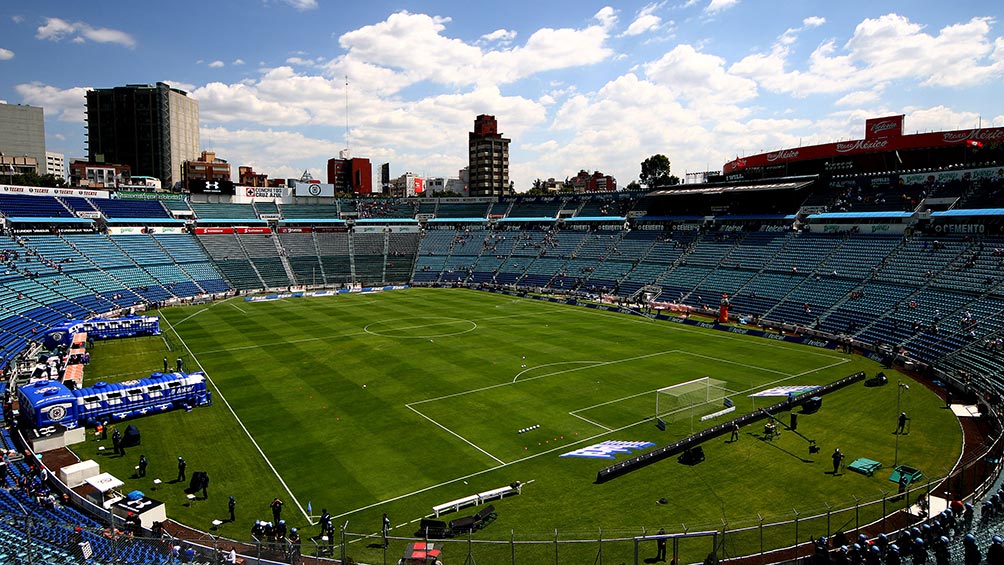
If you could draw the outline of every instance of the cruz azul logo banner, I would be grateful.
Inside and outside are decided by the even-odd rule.
[[[639,451],[656,445],[652,442],[640,441],[631,441],[609,440],[601,443],[597,444],[560,455],[560,457],[594,458],[615,459],[615,454],[622,453],[630,453],[633,451]]]

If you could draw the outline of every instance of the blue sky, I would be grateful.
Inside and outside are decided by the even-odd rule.
[[[1004,8],[996,2],[843,2],[719,0],[669,0],[662,2],[523,1],[491,2],[336,2],[332,0],[229,0],[154,2],[38,1],[0,4],[0,100],[44,107],[48,149],[73,157],[85,156],[84,93],[87,89],[163,81],[188,92],[200,102],[202,145],[235,166],[248,165],[273,177],[297,177],[305,168],[321,178],[325,162],[346,146],[346,75],[348,79],[348,144],[354,156],[369,157],[375,166],[390,161],[392,175],[455,176],[467,160],[467,134],[477,113],[496,114],[501,132],[512,139],[509,174],[521,192],[536,178],[566,178],[583,169],[615,175],[621,187],[638,177],[640,161],[657,152],[668,155],[676,175],[717,168],[737,156],[788,147],[862,137],[864,118],[904,113],[908,132],[1004,125]]]

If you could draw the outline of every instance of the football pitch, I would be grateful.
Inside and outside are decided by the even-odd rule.
[[[521,481],[523,493],[493,502],[499,517],[475,539],[554,539],[556,530],[588,536],[704,529],[756,523],[758,513],[770,520],[855,505],[854,500],[873,500],[896,488],[887,478],[894,459],[920,469],[929,477],[943,476],[960,456],[962,435],[958,422],[935,395],[920,385],[898,395],[895,384],[870,389],[859,383],[825,396],[819,413],[799,415],[798,431],[821,446],[822,452],[810,456],[806,439],[787,431],[772,442],[762,440],[762,429],[743,429],[734,444],[726,435],[703,445],[707,460],[691,467],[670,458],[602,484],[594,484],[598,470],[631,454],[603,460],[560,456],[608,440],[651,442],[660,447],[709,426],[781,400],[749,396],[772,386],[824,385],[860,370],[872,376],[882,368],[868,359],[833,351],[566,305],[460,289],[411,289],[391,292],[253,302],[236,299],[160,311],[162,336],[99,342],[93,350],[86,383],[134,379],[162,369],[162,357],[184,359],[186,371],[203,370],[211,381],[213,406],[137,419],[143,443],[123,457],[104,455],[93,440],[76,448],[82,458],[96,458],[102,467],[153,498],[168,502],[168,517],[203,530],[226,515],[227,495],[237,497],[237,522],[224,525],[218,534],[246,541],[252,521],[271,518],[269,504],[275,496],[285,500],[284,520],[313,537],[322,508],[352,532],[378,532],[384,511],[392,518],[392,535],[411,536],[435,505]],[[672,398],[661,400],[665,432],[655,426],[657,390],[707,376],[718,384],[712,402],[672,406]],[[209,499],[186,504],[184,483],[174,482],[177,456],[186,458],[189,471],[209,472]],[[884,469],[872,477],[851,473],[831,474],[830,453],[839,446],[849,462],[860,456],[883,462]],[[360,561],[379,562],[380,551],[361,542],[348,553]],[[701,423],[700,416],[722,409],[723,394],[735,404],[737,412]],[[911,414],[911,434],[894,436],[898,408]],[[146,479],[131,476],[141,452],[151,461]],[[444,516],[446,520],[475,512],[470,508]],[[164,482],[153,491],[154,477]]]

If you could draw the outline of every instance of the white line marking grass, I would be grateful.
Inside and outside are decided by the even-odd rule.
[[[241,420],[223,394],[222,390],[217,386],[208,373],[201,364],[196,356],[179,333],[175,329],[169,320],[163,318],[167,323],[170,330],[174,333],[181,343],[183,347],[187,350],[193,361],[204,374],[206,378],[215,390],[217,398],[223,401],[235,420],[247,436],[265,462],[275,475],[277,479],[304,516],[312,524],[310,517],[277,470]]]

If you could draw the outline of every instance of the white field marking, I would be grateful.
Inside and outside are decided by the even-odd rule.
[[[545,364],[527,368],[517,373],[512,382],[515,383],[519,377],[528,372],[530,372],[541,368],[559,365],[570,364],[588,364],[597,365],[603,363],[599,361],[565,361],[563,362],[558,362]]]
[[[474,448],[480,452],[501,464],[505,462],[496,457],[472,442],[426,415],[406,404],[406,407],[435,425]]]
[[[693,356],[718,362],[728,364],[735,365],[750,369],[773,373],[784,376],[793,376],[782,371],[760,367],[740,362],[727,360],[712,356],[690,352],[689,351],[681,350],[681,354]]]
[[[223,394],[222,390],[217,386],[180,334],[174,328],[170,321],[165,318],[171,331],[173,331],[183,346],[188,352],[194,362],[202,371],[205,377],[216,390],[216,396],[223,401],[227,408],[231,413],[235,420],[245,433],[265,462],[275,475],[277,479],[304,516],[310,521],[309,516],[304,508],[297,499],[269,459],[236,413]]]
[[[582,420],[589,424],[590,424],[603,429],[609,432],[612,431],[611,428],[605,426],[579,415],[574,412],[569,412],[569,415]]]
[[[421,494],[445,486],[495,471],[559,451],[567,450],[577,445],[593,441],[599,438],[612,435],[635,426],[644,424],[654,420],[654,416],[633,423],[587,437],[563,446],[559,446],[496,466],[478,471],[426,487],[385,500],[374,503],[333,516],[333,519],[340,518],[371,509],[384,504],[393,502]],[[740,392],[744,393],[763,387],[775,386],[794,378],[840,365],[850,361],[841,358],[840,362],[807,371],[753,387]]]
[[[245,314],[247,314],[247,312],[241,308],[234,304],[231,304],[232,307]]]
[[[162,341],[163,340],[168,351],[174,352],[170,344],[167,340],[166,338],[166,334],[163,332],[161,332]]]
[[[230,302],[236,297],[230,297],[219,301],[215,301],[203,308],[175,323],[174,326],[180,325],[182,323],[193,317],[219,305],[225,304]],[[159,308],[158,313],[161,317],[165,317]]]
[[[446,317],[414,317],[415,320],[442,320],[444,321],[414,326],[409,326],[398,328],[392,328],[392,331],[407,331],[450,324],[458,322],[469,324],[472,326],[467,329],[451,333],[429,334],[415,335],[411,336],[407,335],[387,335],[370,330],[370,327],[379,324],[401,320],[402,318],[372,322],[363,327],[365,333],[379,337],[397,338],[414,339],[418,338],[447,337],[472,332],[478,328],[477,322],[465,319]]]
[[[646,391],[632,395],[627,396],[605,402],[582,408],[569,412],[569,414],[575,415],[575,413],[588,410],[599,407],[620,402],[626,400],[638,397],[652,394],[653,392],[657,392],[657,390],[652,390],[650,391]]]
[[[527,378],[518,382],[523,383],[539,379],[582,370],[597,367],[627,362],[669,354],[678,350],[667,350],[638,356],[616,360],[596,363],[587,367],[581,367],[552,372]],[[515,382],[505,382],[479,388],[413,402],[406,404],[409,407],[416,405],[484,391],[500,387],[516,384]]]
[[[365,331],[332,335],[326,336],[318,336],[293,340],[285,340],[281,342],[277,342],[265,344],[256,344],[244,346],[202,351],[200,355],[207,355],[240,351],[253,349],[268,348],[291,344],[319,341],[336,340],[344,338],[368,335],[372,335]],[[543,314],[539,312],[537,313],[527,313],[514,315],[500,316],[484,318],[482,321],[532,316]],[[428,325],[412,326],[405,329],[419,329]],[[390,320],[399,320],[400,318]]]

